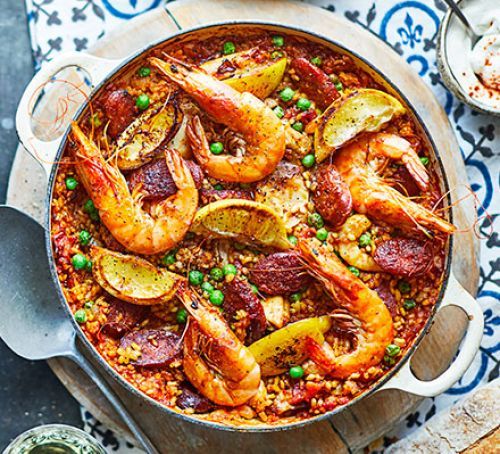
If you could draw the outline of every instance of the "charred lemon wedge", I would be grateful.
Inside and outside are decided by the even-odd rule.
[[[166,302],[173,297],[180,283],[180,277],[164,269],[158,268],[149,262],[139,257],[123,254],[97,247],[92,247],[92,270],[93,276],[102,288],[118,299],[139,305],[152,305]]]
[[[314,144],[316,161],[320,162],[327,158],[333,151],[342,146],[362,132],[372,132],[377,131],[394,117],[405,113],[405,108],[396,98],[384,92],[373,89],[359,89],[334,101],[324,112],[318,120],[317,127],[315,131]]]
[[[173,103],[171,102],[148,110],[140,116],[126,128],[117,140],[116,154],[118,167],[122,170],[131,170],[140,167],[151,160],[156,155],[159,145],[163,142],[170,139],[175,134],[179,121],[180,113]]]
[[[319,317],[307,318],[288,325],[260,339],[252,344],[248,347],[251,352],[260,366],[262,375],[267,376],[277,375],[286,371],[292,366],[301,364],[307,357],[307,353],[305,347],[307,336],[319,343],[324,343],[324,333],[330,329],[331,325],[331,319],[328,315]]]
[[[222,57],[206,62],[200,66],[208,73],[217,77],[236,90],[242,92],[249,92],[262,99],[267,97],[277,88],[283,77],[288,60],[284,57],[277,60],[273,60],[264,62],[257,62],[253,56],[259,50],[253,49],[249,50]]]
[[[252,245],[256,244],[265,247],[271,247],[281,249],[289,249],[291,245],[287,239],[286,227],[282,218],[271,208],[264,204],[248,200],[236,199],[225,199],[208,204],[198,211],[191,227],[193,233],[212,238],[234,239],[240,242]]]

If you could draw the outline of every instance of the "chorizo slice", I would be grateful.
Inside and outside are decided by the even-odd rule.
[[[266,329],[267,322],[263,306],[257,297],[253,292],[248,282],[240,279],[236,278],[225,284],[224,289],[225,300],[224,301],[224,307],[225,313],[232,318],[240,310],[245,310],[249,318],[249,325],[247,331],[246,342],[250,343],[254,342],[262,337]]]
[[[141,355],[134,361],[130,362],[140,367],[153,368],[165,366],[169,364],[180,357],[181,353],[181,339],[179,334],[169,331],[157,329],[142,329],[144,330],[134,331],[129,333],[122,338],[120,343],[120,347],[125,349],[133,344],[139,346]]]
[[[135,305],[113,298],[110,305],[110,309],[107,315],[107,321],[102,327],[101,332],[113,338],[118,339],[134,328],[139,323],[145,319],[149,315],[150,308],[146,306]]]
[[[428,241],[406,238],[393,238],[380,243],[377,248],[373,257],[376,263],[386,272],[393,275],[403,277],[410,277],[424,274],[433,265],[433,251],[432,244]]]
[[[304,265],[297,254],[293,252],[278,252],[265,257],[257,262],[250,272],[250,278],[259,288],[263,292],[272,296],[281,295],[285,295],[296,292],[309,283],[311,279]]]
[[[310,99],[314,101],[319,108],[323,110],[331,104],[336,99],[340,96],[333,82],[327,74],[323,70],[309,62],[306,58],[300,57],[292,60],[291,65],[300,79],[300,88]]]
[[[102,104],[104,112],[109,121],[109,125],[107,131],[112,138],[116,138],[131,123],[138,112],[133,97],[127,92],[129,91],[119,89],[110,91],[105,95],[102,101]]]
[[[164,199],[176,193],[177,189],[166,163],[165,159],[160,159],[147,164],[132,172],[128,175],[127,180],[131,192],[141,183],[141,192],[144,200],[157,199]],[[186,161],[193,178],[193,179],[198,190],[201,186],[203,181],[203,173],[200,167],[192,161]]]
[[[186,383],[182,383],[181,386],[182,393],[176,398],[176,404],[179,408],[184,409],[192,409],[196,413],[206,413],[211,411],[215,409],[215,405],[211,401],[205,397],[200,395],[190,384]]]
[[[313,192],[313,201],[316,209],[321,216],[333,227],[338,227],[344,224],[352,210],[352,197],[348,186],[343,180],[336,168],[331,164],[324,164],[319,166],[315,174],[316,182],[316,188]]]
[[[383,281],[374,290],[382,300],[386,306],[390,313],[392,317],[396,316],[398,313],[398,304],[395,296],[393,295],[387,282]]]

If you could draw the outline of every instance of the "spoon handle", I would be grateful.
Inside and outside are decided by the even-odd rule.
[[[472,31],[472,28],[468,20],[459,7],[454,1],[455,0],[444,0],[447,4],[453,11],[458,17],[463,24],[464,24],[466,28]]]
[[[87,374],[98,387],[103,394],[108,400],[133,434],[135,438],[141,445],[144,450],[149,454],[161,454],[154,446],[149,438],[143,431],[117,395],[108,384],[102,376],[86,358],[76,349],[69,358],[79,365],[83,371]]]

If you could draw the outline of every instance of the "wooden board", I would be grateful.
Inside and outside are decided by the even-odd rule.
[[[231,0],[181,0],[139,17],[112,33],[93,47],[92,54],[111,58],[123,57],[158,39],[165,38],[177,30],[207,23],[234,20],[254,20],[276,22],[302,27],[306,24],[313,24],[312,30],[332,39],[364,56],[391,79],[410,100],[426,124],[441,154],[451,188],[459,188],[453,195],[455,200],[467,194],[460,184],[466,180],[465,169],[454,134],[450,127],[447,117],[430,90],[414,71],[388,46],[369,32],[336,15],[311,5],[283,0],[254,0],[250,2]],[[163,453],[171,453],[191,451],[211,453],[232,451],[273,453],[287,450],[296,451],[299,446],[309,452],[340,453],[359,450],[383,434],[415,408],[421,398],[394,390],[378,393],[326,421],[292,431],[264,434],[243,434],[214,431],[162,415],[148,405],[130,395],[118,386],[114,387]],[[430,379],[446,368],[454,354],[467,322],[463,315],[457,308],[447,308],[445,316],[440,316],[413,359],[412,365],[417,375],[424,379]],[[7,199],[8,203],[19,207],[41,220],[44,204],[44,177],[40,165],[20,146],[13,167]],[[51,360],[49,364],[71,393],[100,420],[120,433],[131,436],[97,389],[77,367],[65,360]],[[453,269],[458,279],[466,289],[475,294],[479,277],[478,260],[479,243],[471,232],[455,235]],[[455,222],[460,230],[472,225],[475,210],[470,197],[454,209]],[[26,191],[25,187],[40,188],[38,192]]]

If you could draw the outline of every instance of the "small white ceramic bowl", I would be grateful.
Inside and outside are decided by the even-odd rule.
[[[450,8],[445,15],[441,23],[437,39],[437,58],[438,68],[444,82],[450,91],[460,100],[475,110],[489,115],[500,116],[500,106],[492,106],[480,101],[477,97],[473,97],[468,93],[472,90],[466,86],[470,85],[470,80],[475,77],[468,62],[468,56],[472,47],[472,42],[470,37],[467,32],[465,27]],[[463,9],[468,6],[475,5],[483,0],[461,0],[456,3]],[[461,49],[460,53],[457,52],[457,42]],[[480,85],[479,81],[476,85]]]

